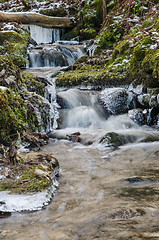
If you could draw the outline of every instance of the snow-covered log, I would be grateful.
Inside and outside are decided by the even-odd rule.
[[[73,19],[74,18],[58,17],[51,17],[36,13],[26,12],[19,12],[13,13],[7,12],[1,12],[0,10],[0,22],[15,22],[25,24],[32,24],[41,26],[45,27],[54,28],[71,28],[74,26]]]

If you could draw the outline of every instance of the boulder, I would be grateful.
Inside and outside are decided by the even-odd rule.
[[[108,88],[104,90],[103,90],[99,96],[99,101],[106,109],[109,113],[110,114],[116,115],[119,114],[126,113],[128,109],[128,95],[126,89],[122,88]]]
[[[104,137],[101,138],[100,143],[106,147],[110,147],[117,148],[117,147],[122,145],[126,143],[126,142],[123,136],[120,135],[114,132],[109,132],[105,134]]]
[[[131,119],[135,122],[140,125],[144,125],[145,124],[145,120],[143,110],[141,109],[133,109],[128,111],[128,115],[130,118]]]
[[[137,97],[137,101],[143,106],[145,107],[149,107],[150,98],[150,94],[142,94]]]

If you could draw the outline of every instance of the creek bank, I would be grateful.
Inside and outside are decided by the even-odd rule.
[[[13,150],[13,143],[11,148],[3,148],[4,154],[0,156],[0,161],[1,165],[0,172],[1,177],[0,180],[0,195],[3,200],[0,205],[0,218],[3,217],[8,216],[7,213],[15,212],[28,211],[34,211],[42,209],[45,206],[49,204],[57,189],[58,185],[58,178],[60,173],[59,169],[59,162],[53,155],[43,154],[39,152],[21,152],[21,150],[29,150],[29,146],[26,148],[23,147],[27,145],[22,145],[18,151],[16,145]],[[11,158],[17,160],[11,163]],[[39,136],[40,139],[44,138],[44,136]],[[27,139],[27,142],[29,137],[31,138],[31,134]],[[44,146],[44,140],[42,145]],[[37,143],[35,145],[37,148]],[[31,141],[29,138],[29,142]]]
[[[24,153],[20,153],[20,151],[34,150],[39,151],[41,147],[48,143],[49,138],[44,134],[53,129],[56,124],[56,107],[54,103],[55,94],[54,85],[51,78],[49,80],[45,77],[37,77],[27,73],[22,72],[22,68],[26,65],[27,47],[30,42],[32,42],[28,31],[23,26],[16,23],[2,23],[0,26],[0,84],[0,126],[1,124],[0,137],[0,193],[4,200],[0,212],[9,211],[38,210],[49,203],[55,191],[56,179],[59,173],[58,161],[52,156],[48,154],[43,155],[39,153],[35,154]],[[35,202],[36,196],[29,197],[29,194],[35,195],[33,194],[38,191],[38,200]],[[26,203],[26,198],[29,198],[27,207],[22,205]],[[19,207],[18,197],[22,200],[22,204]],[[17,194],[11,198],[8,192]],[[22,198],[23,192],[25,195],[23,199]],[[32,207],[29,203],[29,201],[32,202]],[[12,202],[8,200],[12,198]]]
[[[158,19],[158,4],[154,1],[149,1],[151,2],[149,6],[145,2],[145,8],[143,12],[140,1],[135,2],[131,1],[129,11],[127,4],[123,1],[121,5],[117,3],[113,3],[114,8],[107,12],[105,21],[95,41],[94,55],[91,57],[84,57],[78,60],[72,67],[70,71],[58,76],[57,81],[57,85],[67,87],[79,86],[81,85],[90,86],[96,88],[103,88],[107,86],[115,86],[128,85],[132,82],[135,87],[141,84],[148,87],[153,88],[159,87],[158,50],[158,38],[159,34]]]

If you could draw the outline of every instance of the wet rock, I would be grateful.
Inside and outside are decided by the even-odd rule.
[[[142,178],[138,177],[130,177],[132,178],[127,178],[126,181],[128,181],[130,183],[136,183],[144,181]]]
[[[11,216],[11,212],[6,212],[0,211],[0,218],[5,218]]]
[[[101,145],[102,144],[106,147],[110,147],[117,148],[117,147],[122,145],[126,143],[125,139],[124,138],[124,137],[114,132],[108,132],[110,133],[106,133],[102,139],[100,141]]]
[[[49,50],[51,51],[47,51],[42,54],[41,57],[43,60],[48,61],[50,66],[67,66],[69,65],[68,62],[66,55],[61,52],[60,52],[53,50]]]
[[[149,107],[150,98],[150,94],[142,94],[138,96],[137,99],[140,104],[145,107]]]
[[[81,135],[80,132],[76,132],[69,135],[66,135],[67,139],[70,141],[76,142],[80,142],[80,137],[79,136]]]
[[[139,95],[147,93],[147,89],[144,85],[140,84],[142,85],[138,85],[135,87],[133,83],[131,85],[130,83],[129,90],[130,91],[132,91],[135,95]]]
[[[107,109],[110,114],[121,114],[127,112],[128,108],[128,96],[127,91],[123,88],[110,88],[103,90],[99,96],[99,102]]]
[[[154,182],[158,181],[158,179],[148,178],[143,177],[139,177],[133,176],[135,177],[131,177],[124,180],[128,181],[130,183],[139,183],[143,182],[147,183]]]
[[[69,109],[70,107],[70,106],[66,99],[65,99],[57,94],[57,102],[60,106],[62,109]]]
[[[145,124],[145,120],[144,116],[143,111],[142,109],[133,109],[128,111],[128,115],[130,118],[131,119],[135,122],[140,125],[144,125]]]
[[[151,108],[154,107],[155,107],[159,106],[157,98],[157,96],[153,95],[152,95],[150,99],[150,100],[149,104]]]
[[[138,201],[142,201],[146,199],[148,201],[151,203],[153,198],[158,198],[159,194],[159,192],[157,188],[153,187],[146,186],[140,187],[138,187],[134,186],[136,187],[131,187],[123,188],[122,191],[121,196],[133,198]]]
[[[159,105],[159,93],[157,96],[157,102]]]

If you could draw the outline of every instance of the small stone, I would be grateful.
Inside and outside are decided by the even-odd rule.
[[[2,71],[0,73],[0,77],[3,77],[5,74],[5,70],[3,68]]]

